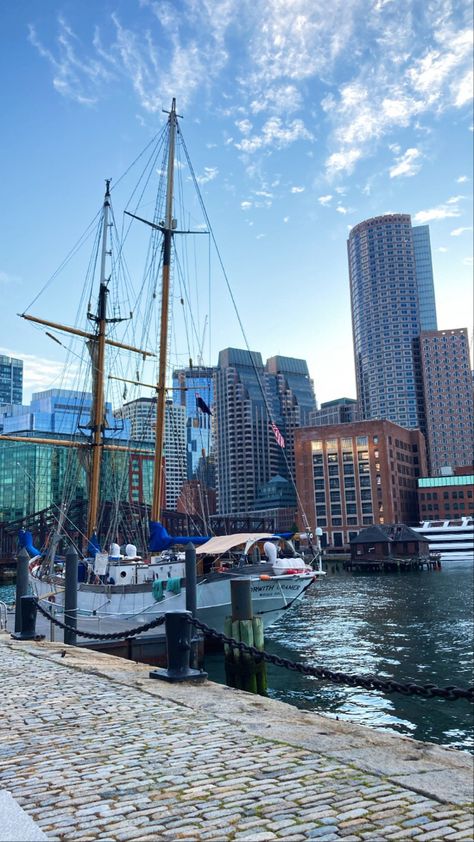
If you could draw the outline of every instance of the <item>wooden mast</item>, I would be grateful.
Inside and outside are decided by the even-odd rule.
[[[97,529],[98,517],[98,507],[103,438],[105,426],[105,406],[104,383],[105,357],[105,342],[106,336],[108,284],[105,273],[106,268],[108,224],[110,203],[110,180],[106,180],[106,189],[104,203],[100,281],[99,298],[97,315],[87,314],[97,325],[97,333],[94,344],[90,347],[92,361],[93,409],[91,420],[92,443],[91,466],[89,478],[89,495],[88,506],[87,535],[89,539]]]
[[[155,454],[155,466],[151,516],[151,521],[159,521],[160,517],[163,488],[163,457],[166,399],[166,373],[168,338],[169,295],[170,286],[171,246],[173,231],[176,226],[173,217],[173,198],[175,149],[177,122],[176,107],[176,101],[173,97],[169,119],[169,145],[168,152],[166,204],[164,225],[160,227],[163,232],[163,255],[161,312],[159,362],[157,389]]]

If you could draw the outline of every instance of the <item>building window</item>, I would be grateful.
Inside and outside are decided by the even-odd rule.
[[[357,446],[367,446],[368,444],[368,436],[358,436],[356,439]]]
[[[322,451],[322,445],[323,445],[322,441],[317,440],[311,442],[311,448],[313,453],[317,452],[318,451]]]

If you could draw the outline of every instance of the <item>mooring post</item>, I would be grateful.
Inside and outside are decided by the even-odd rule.
[[[44,639],[44,635],[36,635],[36,628],[37,602],[37,597],[30,595],[20,597],[21,631],[13,633],[10,637],[20,640],[40,640]]]
[[[166,644],[168,669],[155,669],[149,673],[149,678],[164,680],[170,683],[188,681],[202,681],[208,677],[206,672],[190,668],[191,636],[191,625],[189,621],[192,615],[189,611],[177,611],[175,612],[167,612],[165,616]]]
[[[185,555],[186,597],[186,609],[194,619],[196,617],[197,603],[197,580],[196,557],[196,551],[194,545],[190,543],[186,546]],[[199,669],[199,655],[198,651],[200,638],[196,628],[192,627],[191,637],[190,666],[195,669]]]
[[[249,646],[253,646],[263,651],[264,645],[263,623],[261,618],[253,617],[250,579],[236,579],[230,581],[231,599],[231,616],[226,618],[224,630],[226,635]],[[263,660],[256,660],[250,653],[240,652],[237,648],[224,644],[226,679],[227,685],[255,693],[265,694],[267,685],[266,678],[266,666]]]
[[[77,599],[78,577],[78,556],[73,546],[71,546],[66,550],[65,563],[65,579],[64,612],[64,623],[77,629]],[[64,628],[64,644],[76,645],[77,641],[77,637],[75,631],[70,631]]]
[[[16,588],[15,615],[15,633],[20,633],[22,629],[21,598],[28,594],[28,584],[29,564],[30,558],[26,548],[22,548],[19,553],[17,559]]]

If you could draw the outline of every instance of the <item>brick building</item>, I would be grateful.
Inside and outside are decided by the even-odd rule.
[[[375,420],[333,425],[305,427],[295,431],[296,482],[300,501],[311,527],[321,527],[326,542],[333,546],[345,546],[363,528],[370,525],[395,523],[416,524],[418,520],[417,482],[420,476],[427,473],[425,440],[420,430],[409,430],[387,420]]]
[[[474,475],[473,466],[465,468],[456,469],[454,474],[434,477],[423,477],[418,480],[419,512],[419,521],[431,521],[457,519],[466,516],[474,516]]]

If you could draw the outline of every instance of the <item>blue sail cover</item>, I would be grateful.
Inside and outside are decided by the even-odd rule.
[[[20,548],[25,548],[31,556],[36,556],[41,555],[41,551],[34,547],[33,543],[32,534],[31,532],[20,528],[18,535],[18,540]]]
[[[87,552],[89,556],[95,557],[95,555],[101,551],[99,540],[95,531],[88,542]]]
[[[183,536],[170,536],[163,524],[159,522],[149,521],[150,531],[149,550],[152,552],[159,552],[168,549],[177,544],[202,544],[209,540],[209,537]]]

